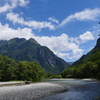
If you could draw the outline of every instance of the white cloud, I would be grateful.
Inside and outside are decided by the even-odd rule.
[[[58,24],[60,22],[58,20],[53,17],[50,17],[47,19]]]
[[[50,49],[58,56],[66,60],[67,59],[77,59],[82,56],[84,50],[80,48],[80,44],[79,44],[76,42],[83,43],[84,39],[85,41],[85,42],[93,39],[93,36],[91,39],[91,35],[90,32],[87,32],[83,34],[78,37],[74,38],[73,37],[69,37],[68,35],[64,33],[59,36],[50,36],[52,37],[46,36],[37,36],[33,33],[31,28],[19,28],[15,30],[15,29],[10,28],[8,24],[2,25],[0,22],[0,40],[8,40],[15,37],[23,38],[30,39],[28,38],[33,38],[41,44],[41,45],[46,46]]]
[[[60,36],[54,36],[50,37],[46,36],[38,37],[36,36],[34,37],[41,45],[49,47],[49,49],[51,49],[54,53],[60,57],[65,58],[73,59],[76,58],[80,58],[78,57],[82,56],[83,52],[83,50],[79,48],[79,44],[78,46],[75,42],[70,42],[70,38],[67,36],[69,35],[63,34]]]
[[[24,38],[28,39],[32,37],[33,37],[32,30],[28,28],[22,28],[24,29],[19,28],[16,30],[15,30],[11,28],[10,29],[8,24],[2,25],[0,22],[0,40],[8,40],[15,37]]]
[[[16,23],[30,27],[34,29],[50,28],[48,29],[53,30],[55,29],[55,25],[51,24],[51,22],[44,21],[40,22],[34,21],[36,20],[30,21],[25,21],[24,18],[20,17],[18,14],[12,13],[7,13],[6,18],[11,21],[15,24]]]
[[[23,17],[19,17],[21,16],[18,14],[12,13],[12,10],[18,6],[26,6],[29,2],[29,0],[7,0],[5,1],[6,3],[4,5],[0,7],[0,13],[10,11],[10,12],[6,14],[6,19],[10,20],[11,21],[15,24],[17,23],[23,25],[30,27],[33,29],[37,29],[48,28],[51,30],[54,30],[55,29],[55,25],[50,22],[44,21],[41,22],[33,20],[25,21]],[[52,18],[49,19],[52,20],[54,22],[58,23],[58,21],[54,18],[50,19]]]
[[[27,0],[11,0],[7,1],[9,0],[4,0],[5,2],[5,4],[4,5],[0,7],[0,13],[4,13],[3,12],[9,11],[17,7],[18,6],[25,6],[30,2]]]
[[[61,22],[61,24],[57,27],[62,27],[63,26],[69,22],[73,21],[74,20],[84,21],[87,20],[96,20],[96,19],[100,14],[100,8],[96,8],[94,9],[90,10],[92,9],[86,9],[80,12],[78,12],[69,16]]]
[[[80,38],[82,42],[85,42],[90,40],[94,40],[94,38],[91,32],[89,31],[86,32],[78,37]]]
[[[7,2],[4,6],[0,7],[0,13],[5,12],[12,9],[14,7],[10,6]]]
[[[73,48],[72,53],[71,52],[69,58],[71,59],[75,59],[79,58],[83,55],[83,51],[85,50],[81,49],[77,48],[79,49],[74,49]]]
[[[99,37],[100,33],[100,24],[99,24],[95,26],[93,26],[93,31],[92,29],[93,32],[91,33],[93,33],[95,38],[98,39],[100,36]]]

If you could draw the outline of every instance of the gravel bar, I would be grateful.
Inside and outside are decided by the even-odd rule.
[[[58,84],[47,82],[41,82],[39,83],[35,83],[27,85],[18,85],[8,86],[0,87],[0,100],[34,100],[45,97],[53,95],[60,93],[65,92],[67,91],[67,87],[64,85]]]

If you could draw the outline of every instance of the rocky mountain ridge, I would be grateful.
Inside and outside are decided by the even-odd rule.
[[[44,46],[41,46],[35,39],[31,38],[28,40],[27,40],[23,38],[13,38],[13,39],[6,41],[1,40],[0,43],[0,55],[5,55],[12,59],[14,59],[16,61],[33,61],[37,62],[42,66],[43,70],[47,72],[52,73],[58,74],[59,73],[66,68],[68,68],[70,65],[62,59],[58,57],[48,48]]]

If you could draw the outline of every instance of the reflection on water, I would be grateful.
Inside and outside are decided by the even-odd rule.
[[[94,80],[88,80],[90,79],[84,80],[78,80],[68,79],[64,79],[58,80],[60,79],[54,79],[50,80],[44,80],[47,81],[59,84],[63,84],[67,85],[67,87],[69,91],[64,93],[59,94],[47,97],[40,99],[36,99],[39,100],[92,100],[98,96],[99,94],[100,96],[100,83]]]

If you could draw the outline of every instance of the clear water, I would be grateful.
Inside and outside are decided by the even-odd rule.
[[[62,93],[55,95],[39,99],[36,100],[93,100],[99,96],[100,96],[100,82],[92,80],[74,80],[70,79],[66,80],[65,79],[63,80],[55,79],[53,80],[47,80],[45,81],[53,82],[58,84],[62,84],[67,85],[68,91],[64,93]]]

